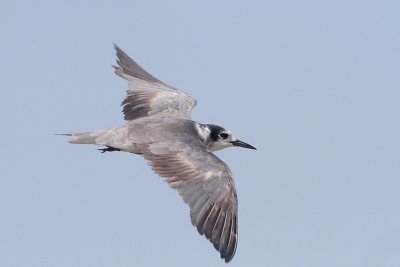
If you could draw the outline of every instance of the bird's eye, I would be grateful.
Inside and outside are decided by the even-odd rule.
[[[224,139],[228,138],[229,135],[226,133],[222,133],[221,132],[220,137]]]

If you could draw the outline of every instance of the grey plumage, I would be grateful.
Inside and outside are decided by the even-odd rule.
[[[190,112],[197,102],[194,98],[158,80],[147,72],[115,45],[118,66],[114,66],[116,74],[129,81],[126,93],[126,98],[122,102],[124,117],[127,121],[125,125],[108,129],[92,132],[70,134],[70,143],[79,144],[93,144],[105,146],[111,149],[105,151],[120,150],[137,154],[142,156],[148,161],[154,172],[163,177],[170,186],[178,191],[185,203],[189,205],[191,221],[198,231],[213,243],[214,247],[220,252],[221,257],[228,263],[233,257],[236,250],[238,238],[237,216],[238,204],[233,177],[228,166],[211,152],[231,146],[240,146],[248,148],[255,148],[236,139],[228,130],[215,125],[201,124],[190,120]]]

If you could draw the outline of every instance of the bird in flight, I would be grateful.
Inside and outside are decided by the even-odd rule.
[[[126,97],[122,102],[124,119],[128,122],[124,125],[97,131],[65,134],[70,136],[69,142],[75,144],[93,144],[103,146],[100,152],[123,151],[133,153],[144,157],[152,168],[154,172],[163,177],[170,187],[176,189],[185,202],[190,208],[190,216],[192,224],[196,227],[199,233],[207,238],[220,253],[221,258],[228,262],[232,260],[236,250],[238,239],[238,201],[232,174],[228,166],[212,152],[234,146],[252,149],[257,149],[252,146],[235,138],[229,130],[216,125],[199,123],[191,120],[190,115],[192,109],[196,104],[196,100],[191,96],[168,85],[149,74],[116,45],[117,66],[113,66],[116,74],[128,81],[128,87],[126,91]]]

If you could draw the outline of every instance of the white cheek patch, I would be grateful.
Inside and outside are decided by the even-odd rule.
[[[228,147],[230,147],[233,145],[229,142],[231,141],[225,140],[218,140],[217,142],[213,143],[211,147],[209,148],[211,152],[221,150]]]

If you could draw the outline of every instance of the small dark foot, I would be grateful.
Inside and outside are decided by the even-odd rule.
[[[122,150],[111,147],[105,147],[107,148],[97,149],[98,150],[102,152],[100,153],[111,152],[116,151],[120,151]]]

